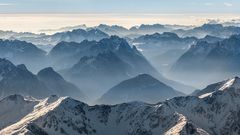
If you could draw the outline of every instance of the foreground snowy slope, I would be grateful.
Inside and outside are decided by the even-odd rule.
[[[22,96],[18,95],[12,95],[8,97],[1,100],[0,103],[0,108],[1,106],[0,113],[0,129],[1,129],[14,123],[18,121],[33,110],[34,106],[38,104],[38,101],[32,100],[25,100]]]
[[[174,112],[173,110],[168,110],[171,108],[164,108],[157,105],[154,106],[142,103],[136,103],[123,104],[115,106],[98,106],[90,107],[85,104],[75,100],[68,98],[59,98],[52,101],[51,103],[46,99],[40,102],[38,106],[33,111],[18,122],[0,131],[0,134],[35,134],[33,135],[48,134],[52,135],[59,134],[83,134],[110,135],[114,134],[119,135],[132,134],[130,135],[163,134],[169,134],[185,132],[193,132],[199,134],[206,131],[199,128],[192,123],[187,120],[185,116]]]
[[[230,83],[228,80],[220,90],[214,90],[211,94],[201,98],[192,96],[186,97],[177,97],[155,105],[138,102],[125,103],[112,106],[106,105],[89,106],[86,104],[76,100],[66,97],[59,97],[53,96],[37,102],[38,103],[30,113],[14,124],[8,126],[0,131],[0,134],[43,135],[47,134],[52,135],[76,135],[80,134],[87,135],[156,135],[164,134],[162,135],[238,135],[240,132],[240,115],[240,78],[235,78]]]

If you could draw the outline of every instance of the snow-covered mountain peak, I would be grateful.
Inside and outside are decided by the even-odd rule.
[[[186,118],[187,117],[181,114],[177,113],[175,114],[179,116],[177,123],[175,124],[177,125],[175,125],[166,132],[165,131],[164,135],[190,135],[188,134],[195,135],[209,135],[206,131],[199,127],[194,123],[190,121]]]
[[[102,105],[90,106],[84,103],[68,97],[61,97],[53,96],[39,101],[35,107],[31,110],[32,106],[28,107],[30,109],[26,115],[13,119],[14,123],[3,125],[4,129],[0,130],[0,134],[20,134],[24,135],[35,134],[46,134],[53,135],[57,134],[61,135],[72,134],[111,135],[127,135],[125,134],[134,135],[211,135],[227,135],[225,134],[236,135],[240,132],[238,123],[240,122],[238,114],[240,110],[239,107],[239,100],[240,94],[235,94],[233,89],[221,91],[218,89],[225,84],[229,84],[230,88],[239,88],[235,86],[239,83],[239,78],[237,77],[232,79],[211,85],[214,90],[213,95],[206,98],[199,98],[195,96],[179,97],[174,98],[158,104],[150,104],[137,102],[133,102],[114,105]],[[3,111],[2,116],[0,112],[0,118],[6,121],[12,120],[11,117],[6,120],[7,111]],[[14,107],[8,109],[15,109],[10,112],[18,112]]]
[[[230,79],[227,81],[226,82],[219,90],[223,90],[221,91],[231,88],[240,89],[240,78],[239,77],[235,77],[235,78]]]
[[[61,98],[55,95],[51,95],[51,96],[46,98],[39,101],[39,105],[38,103],[34,108],[36,109],[34,110],[42,108],[51,104],[55,102]],[[63,100],[65,97],[62,97]]]
[[[27,134],[31,132],[31,127],[27,124],[30,124],[32,122],[38,118],[40,118],[48,113],[53,110],[61,104],[64,99],[66,99],[66,97],[60,97],[60,98],[56,96],[50,96],[50,97],[39,101],[37,105],[24,117],[14,124],[11,125],[4,129],[0,131],[0,134]],[[51,104],[50,102],[51,100]]]
[[[24,98],[23,96],[15,94],[16,95],[11,95],[7,97],[3,98],[5,99],[0,100],[0,121],[0,129],[1,129],[14,123],[18,121],[24,117],[26,115],[32,111],[35,105],[39,103],[38,101],[30,100]],[[1,132],[0,134],[2,135]]]
[[[208,86],[204,89],[197,93],[196,96],[200,97],[198,98],[203,98],[211,96],[215,93],[221,92],[219,93],[226,92],[233,90],[232,92],[236,94],[236,93],[240,93],[239,91],[240,87],[240,79],[239,77],[235,77],[224,81],[213,84],[212,84]]]

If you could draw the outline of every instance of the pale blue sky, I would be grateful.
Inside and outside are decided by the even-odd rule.
[[[0,13],[100,13],[159,13],[227,13],[236,14],[240,13],[240,0],[0,0]]]

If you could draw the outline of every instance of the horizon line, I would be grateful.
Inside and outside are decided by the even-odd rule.
[[[94,12],[0,12],[0,15],[4,15],[5,14],[9,15],[13,14],[13,15],[17,14],[24,15],[30,15],[34,14],[38,15],[41,14],[46,15],[50,14],[54,15],[58,15],[58,14],[62,15],[67,14],[65,15],[71,14],[82,15],[86,14],[87,15],[217,15],[215,14],[222,15],[236,15],[240,17],[239,13],[229,13],[223,12],[225,13],[213,12],[190,12],[192,13],[186,12],[168,12],[164,13],[156,12],[134,12],[130,13],[126,12]]]

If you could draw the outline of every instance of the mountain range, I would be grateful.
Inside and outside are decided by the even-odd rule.
[[[116,25],[111,25],[101,24],[99,25],[92,28],[94,28],[98,29],[110,35],[116,35],[122,37],[127,37],[133,39],[138,37],[142,35],[158,33],[169,32],[174,30],[181,29],[186,30],[192,28],[188,26],[176,25],[171,25],[153,24],[142,24],[138,26],[134,26],[130,28],[129,29],[122,26]],[[90,27],[89,29],[91,29]]]
[[[200,41],[204,41],[210,43],[214,43],[219,42],[225,39],[222,38],[213,36],[207,35],[205,37],[198,40],[198,43]]]
[[[43,30],[40,32],[49,32],[39,34],[27,32],[0,31],[0,135],[76,135],[80,134],[89,135],[240,135],[240,77],[240,50],[240,27],[214,21],[200,26],[165,25],[159,24],[144,24],[127,28],[117,25],[111,25],[101,24],[97,26],[89,27],[82,25]]]
[[[183,54],[188,50],[190,46],[196,43],[198,39],[194,37],[190,37],[182,38],[177,35],[178,34],[167,32],[165,32],[161,34],[155,33],[151,35],[144,35],[134,39],[134,40],[130,42],[137,47],[141,52],[153,65],[155,67],[160,71],[163,72],[169,69],[174,62]]]
[[[161,34],[157,33],[155,33],[151,35],[144,35],[137,38],[133,40],[133,44],[137,46],[143,53],[146,57],[150,57],[150,58],[165,52],[172,49],[180,49],[184,50],[188,49],[189,46],[193,44],[197,41],[197,38],[193,37],[180,38],[177,34],[168,32],[165,32]]]
[[[71,31],[77,29],[81,29],[86,30],[87,28],[88,27],[84,24],[80,25],[72,26],[63,27],[55,29],[43,29],[39,30],[39,32],[44,33],[54,33],[52,34],[56,33],[63,32]]]
[[[214,24],[208,23],[201,26],[186,30],[182,30],[182,29],[171,31],[177,34],[181,37],[188,37],[193,36],[199,38],[203,38],[208,35],[223,38],[227,38],[231,36],[236,34],[240,34],[240,27],[232,26],[224,26],[221,24]]]
[[[68,63],[65,64],[70,66],[64,68],[68,68],[77,63],[82,57],[87,56],[96,56],[100,53],[102,53],[110,51],[114,53],[119,57],[123,59],[134,66],[137,63],[144,65],[145,63],[145,66],[147,62],[140,52],[139,53],[135,47],[131,48],[131,46],[123,39],[116,36],[112,36],[109,38],[105,38],[99,41],[100,42],[94,41],[88,41],[86,40],[80,43],[66,42],[62,42],[57,45],[52,49],[48,55],[50,58],[57,62],[59,61],[61,67],[63,66],[60,62],[60,61],[64,60]],[[140,58],[142,63],[138,63]],[[144,66],[142,67],[138,67],[141,68],[145,68]],[[148,69],[151,71],[153,69],[151,66],[152,69]],[[150,65],[146,65],[148,66],[150,67]]]
[[[60,73],[66,78],[75,84],[80,88],[86,91],[90,91],[94,90],[94,93],[100,95],[106,92],[106,90],[112,87],[118,83],[122,81],[143,73],[149,74],[170,86],[179,90],[185,90],[184,92],[191,91],[192,88],[176,82],[169,80],[156,71],[156,70],[137,49],[135,46],[131,47],[125,39],[116,36],[112,36],[109,38],[103,39],[98,42],[91,41],[85,41],[79,44],[73,43],[64,43],[60,44],[53,48],[49,55],[55,58],[59,58],[59,66],[64,67],[61,61],[65,61],[69,63],[64,63],[68,66],[73,65],[72,67],[67,67]],[[79,83],[83,81],[85,83]],[[62,54],[62,49],[64,51]]]
[[[240,36],[238,35],[233,35],[231,37],[218,42],[212,43],[210,43],[203,41],[198,42],[196,45],[191,46],[191,48],[179,58],[173,66],[171,71],[175,76],[175,77],[179,76],[181,79],[181,76],[187,76],[189,75],[189,78],[193,78],[197,79],[197,78],[203,81],[202,78],[206,78],[203,76],[210,75],[208,79],[211,79],[212,82],[217,81],[224,78],[229,77],[233,75],[238,75],[240,67],[239,63],[240,63],[239,59],[240,55]],[[188,79],[187,77],[185,78]],[[215,79],[217,78],[218,80]]]
[[[124,39],[117,36],[111,36],[111,37],[102,39],[99,41],[89,41],[85,40],[80,43],[72,42],[61,42],[54,46],[48,54],[34,45],[34,44],[23,41],[15,40],[1,40],[0,47],[2,47],[2,51],[0,51],[0,56],[3,58],[7,58],[15,64],[20,64],[24,63],[29,71],[36,73],[40,70],[46,67],[52,67],[56,70],[60,72],[68,81],[72,82],[86,92],[94,90],[94,93],[99,96],[104,93],[108,89],[122,81],[143,73],[149,74],[170,86],[178,90],[184,90],[189,93],[194,88],[167,79],[160,74],[156,70],[148,61],[138,50],[135,46],[130,46],[128,42]],[[86,83],[79,83],[83,81]],[[94,68],[88,68],[90,67],[96,67]]]
[[[31,96],[37,98],[42,98],[54,94],[61,96],[71,96],[77,99],[84,99],[84,96],[80,90],[74,85],[66,81],[57,73],[51,68],[47,68],[42,70],[36,75],[35,75],[29,71],[28,70],[25,65],[22,64],[17,66],[5,59],[0,59],[0,98],[3,98],[10,95],[15,94],[21,94],[27,96]]]
[[[42,36],[46,34],[41,33],[43,34],[37,34],[29,32],[21,32],[7,31],[0,30],[0,39],[16,39],[24,37],[30,37],[28,38],[32,37],[31,38]]]
[[[32,134],[36,135],[41,134],[57,134],[61,135],[72,134],[85,134],[100,135],[104,134],[108,135],[112,134],[119,135],[156,135],[160,134],[165,135],[224,135],[228,134],[235,135],[239,134],[240,130],[239,125],[240,86],[240,79],[236,77],[225,82],[221,88],[217,90],[213,90],[211,94],[204,95],[199,97],[195,96],[177,97],[166,101],[155,104],[150,104],[139,102],[133,102],[114,105],[102,105],[90,106],[86,104],[68,97],[61,97],[53,96],[40,100],[31,99],[25,98],[19,95],[14,95],[7,97],[0,101],[1,111],[0,109],[1,116],[5,116],[0,119],[7,122],[1,123],[1,127],[0,134]],[[21,114],[17,108],[21,110]]]
[[[50,35],[44,35],[37,37],[31,38],[33,37],[22,37],[17,39],[25,41],[30,42],[37,45],[55,45],[63,41],[70,42],[77,42],[79,43],[83,41],[84,40],[91,40],[89,41],[95,40],[97,41],[102,39],[105,38],[109,37],[108,34],[105,33],[97,29],[83,30],[85,29],[75,29],[71,31],[61,32],[60,32]]]
[[[0,31],[0,38],[5,39],[16,39],[25,41],[33,43],[39,45],[43,45],[51,44],[55,45],[56,43],[61,42],[59,40],[63,41],[67,40],[74,41],[78,41],[83,38],[88,40],[94,39],[99,40],[103,36],[110,35],[116,35],[122,37],[127,37],[133,39],[143,35],[150,34],[158,33],[171,32],[178,34],[178,36],[183,37],[191,37],[193,36],[199,38],[203,38],[208,35],[224,38],[227,38],[232,35],[236,34],[240,34],[240,28],[234,25],[227,25],[215,22],[217,23],[207,23],[201,26],[191,26],[175,25],[151,24],[153,25],[146,24],[142,24],[138,26],[134,26],[128,29],[122,26],[116,25],[111,25],[101,24],[97,26],[89,27],[83,24],[83,25],[72,26],[55,29],[39,30],[44,33],[37,34],[28,32]],[[51,33],[51,35],[47,35],[46,33]],[[94,31],[93,33],[88,31]],[[75,38],[78,37],[79,39]]]
[[[0,58],[4,58],[8,59],[14,63],[15,64],[21,64],[23,63],[29,68],[33,71],[36,71],[44,65],[43,63],[45,63],[45,58],[46,52],[36,47],[34,44],[23,41],[15,40],[1,40],[0,38]]]
[[[134,69],[128,64],[127,63],[123,61],[112,52],[107,52],[105,53],[101,53],[96,56],[92,56],[88,57],[86,56],[80,59],[80,61],[71,68],[64,71],[63,70],[63,75],[67,78],[69,78],[69,80],[77,85],[87,93],[93,97],[96,97],[103,94],[104,90],[119,82],[124,79],[128,78],[135,73]]]

